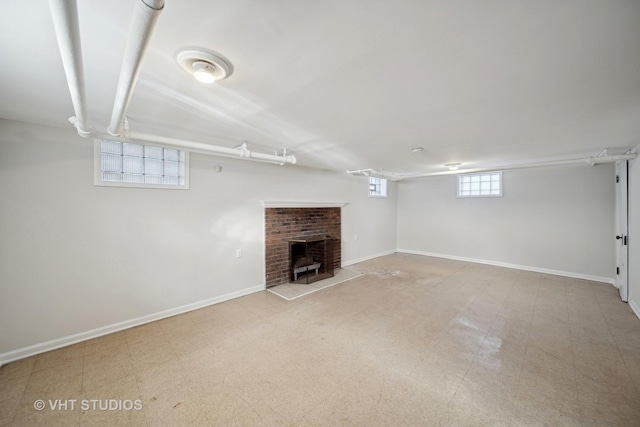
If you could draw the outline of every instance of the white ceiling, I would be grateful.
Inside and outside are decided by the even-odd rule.
[[[424,173],[444,170],[443,163],[456,162],[472,167],[573,155],[592,155],[607,147],[631,147],[640,143],[640,0],[436,0],[339,0],[317,1],[285,0],[168,0],[159,18],[127,115],[132,130],[232,147],[246,141],[254,149],[272,152],[285,147],[295,152],[300,164],[335,170],[371,168],[400,173]],[[74,113],[46,0],[0,0],[0,59],[0,117],[60,127],[71,127],[67,120]],[[122,58],[135,0],[78,0],[90,123],[99,131],[107,130]],[[232,76],[211,86],[197,83],[174,62],[176,50],[195,45],[218,51],[231,61],[235,69]],[[411,147],[425,147],[423,153],[411,153]]]

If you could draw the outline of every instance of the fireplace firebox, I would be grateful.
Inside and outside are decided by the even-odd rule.
[[[294,238],[289,240],[289,247],[290,283],[307,284],[323,279],[334,276],[334,266],[333,245],[334,239],[324,235],[317,236],[305,236]]]

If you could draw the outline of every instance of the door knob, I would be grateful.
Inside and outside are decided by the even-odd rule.
[[[624,237],[621,235],[616,235],[616,240],[622,239]]]

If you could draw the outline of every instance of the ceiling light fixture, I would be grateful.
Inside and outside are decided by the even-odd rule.
[[[176,60],[179,66],[199,81],[205,83],[210,83],[227,78],[233,73],[233,68],[230,62],[220,54],[210,50],[202,48],[191,48],[180,49],[176,54]]]
[[[215,70],[214,66],[206,62],[202,61],[198,61],[193,63],[192,67],[194,71],[193,70],[193,75],[195,79],[203,83],[213,83],[216,79],[214,74]]]
[[[462,163],[449,163],[444,165],[446,167],[450,170],[455,171],[453,170],[458,170]]]
[[[424,148],[422,147],[416,147],[411,149],[411,152],[415,153],[424,151]]]

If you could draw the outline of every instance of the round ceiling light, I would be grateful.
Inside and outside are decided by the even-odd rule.
[[[220,54],[210,50],[202,48],[186,48],[179,50],[176,54],[176,60],[179,66],[198,80],[204,83],[211,83],[215,81],[224,79],[230,76],[233,72],[233,68],[230,62]]]
[[[192,64],[193,72],[193,76],[199,81],[205,83],[212,83],[216,80],[215,75],[215,67],[207,62],[201,61],[197,61]]]

